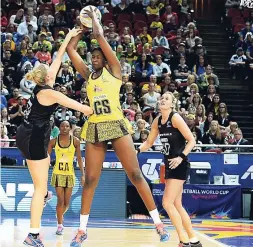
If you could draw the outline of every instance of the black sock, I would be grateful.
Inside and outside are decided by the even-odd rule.
[[[39,237],[39,233],[35,234],[33,233],[29,233],[34,237],[32,238],[37,239]]]
[[[48,190],[47,193],[45,197],[46,199],[48,196]]]

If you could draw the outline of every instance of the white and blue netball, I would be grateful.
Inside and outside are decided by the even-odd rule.
[[[100,22],[102,17],[100,10],[94,6],[90,5],[85,7],[81,10],[80,15],[80,20],[83,25],[88,28],[92,28],[92,20],[87,14],[87,12],[90,12],[90,8],[92,8],[94,11],[96,15]]]

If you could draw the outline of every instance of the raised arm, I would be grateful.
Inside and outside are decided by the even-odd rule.
[[[83,32],[78,35],[72,38],[67,47],[67,51],[68,55],[72,62],[75,68],[87,82],[88,79],[90,74],[90,71],[88,67],[84,62],[83,60],[76,50],[78,42],[80,41],[83,35]]]
[[[66,50],[66,48],[68,44],[72,37],[74,37],[81,33],[82,31],[81,29],[77,29],[73,28],[74,29],[70,30],[62,44],[57,53],[56,57],[53,62],[49,68],[47,75],[47,84],[51,86],[52,88],[54,84],[56,76],[61,65],[63,56]]]
[[[40,104],[48,106],[49,105],[51,105],[57,103],[68,108],[74,109],[74,110],[82,112],[85,115],[89,115],[93,114],[93,109],[88,106],[82,104],[74,100],[73,100],[61,93],[60,92],[49,89],[47,90],[42,90],[37,96]]]
[[[106,40],[104,36],[103,29],[94,11],[92,10],[91,8],[89,13],[87,13],[92,19],[93,33],[99,44],[107,60],[112,73],[115,77],[120,79],[120,81],[122,77],[121,72],[121,68],[120,63],[116,55],[113,51],[111,47]]]

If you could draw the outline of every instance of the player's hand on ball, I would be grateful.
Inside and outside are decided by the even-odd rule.
[[[70,32],[68,34],[71,38],[76,36],[83,32],[84,31],[80,28],[74,28],[68,31]]]
[[[169,168],[171,169],[175,169],[180,163],[181,165],[181,163],[183,159],[180,157],[175,157],[177,158],[169,159],[168,158],[169,164]]]

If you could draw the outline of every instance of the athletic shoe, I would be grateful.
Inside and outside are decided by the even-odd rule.
[[[46,206],[49,201],[53,198],[53,192],[52,191],[48,191],[47,195],[44,199],[44,208]]]
[[[191,247],[191,245],[189,244],[185,245],[184,243],[180,242],[178,246],[179,247]]]
[[[58,226],[57,228],[56,235],[63,235],[63,230],[65,229],[61,226]]]
[[[202,247],[202,245],[199,241],[196,243],[190,243],[190,246],[193,247]]]
[[[156,230],[160,237],[160,241],[163,242],[165,242],[169,240],[170,236],[166,229],[165,228],[163,223],[159,223],[161,224],[156,224]]]
[[[82,230],[78,230],[78,232],[74,239],[72,241],[70,245],[70,247],[81,247],[82,243],[87,239],[87,234]]]
[[[40,238],[35,239],[32,234],[29,233],[25,240],[24,240],[23,244],[27,246],[38,247],[44,247],[44,246]]]

